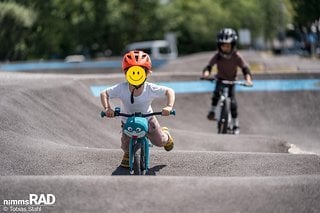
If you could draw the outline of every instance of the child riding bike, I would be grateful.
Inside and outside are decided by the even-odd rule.
[[[218,52],[212,57],[207,66],[203,70],[202,75],[205,79],[209,77],[213,66],[217,64],[216,85],[215,89],[213,93],[211,107],[207,116],[208,120],[215,120],[215,111],[221,94],[224,86],[222,83],[223,80],[235,81],[237,77],[237,67],[241,68],[245,79],[248,86],[252,86],[252,78],[249,66],[248,64],[239,53],[236,48],[237,40],[238,38],[236,32],[232,29],[226,28],[219,31],[217,35],[217,42]],[[237,102],[235,96],[235,85],[229,85],[229,96],[231,100],[231,111],[233,131],[236,135],[240,133],[239,125],[237,107]]]
[[[152,101],[156,98],[166,97],[166,106],[162,108],[162,116],[169,116],[174,104],[175,98],[175,92],[170,88],[152,83],[146,81],[147,76],[151,74],[152,63],[148,54],[142,51],[134,50],[125,54],[122,61],[122,70],[126,77],[127,82],[119,83],[101,92],[100,97],[103,109],[107,117],[114,117],[114,111],[109,100],[115,98],[121,99],[121,108],[123,113],[132,114],[136,112],[140,112],[145,114],[154,112],[151,106]],[[169,132],[167,127],[161,127],[155,116],[148,117],[148,122],[149,128],[148,137],[152,144],[159,147],[164,147],[165,151],[170,151],[173,149],[174,145],[173,139]],[[130,138],[122,132],[121,141],[121,147],[124,152],[123,158],[121,162],[121,166],[127,168],[129,167],[129,144]],[[121,122],[123,126],[127,118],[123,117]]]

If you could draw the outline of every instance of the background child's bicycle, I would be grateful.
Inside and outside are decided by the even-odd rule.
[[[216,109],[215,118],[216,116],[218,122],[217,125],[218,130],[218,134],[238,134],[238,132],[234,132],[232,124],[231,119],[231,101],[229,95],[229,86],[232,85],[239,85],[248,87],[252,87],[250,84],[250,86],[245,83],[246,82],[240,81],[234,81],[222,80],[221,82],[223,87],[218,104]],[[203,80],[207,80],[212,82],[217,80],[214,78],[205,78],[201,77],[200,79]]]
[[[148,121],[146,117],[157,115],[162,115],[162,112],[155,112],[147,114],[142,114],[141,112],[137,112],[133,114],[129,114],[121,113],[119,106],[114,109],[115,116],[122,116],[128,118],[123,128],[123,133],[130,137],[129,148],[129,160],[130,174],[142,175],[146,174],[149,168],[149,155],[150,157],[149,147],[152,145],[147,137],[148,129]],[[175,110],[171,110],[170,115],[175,115]],[[105,117],[106,115],[102,110],[101,117]]]

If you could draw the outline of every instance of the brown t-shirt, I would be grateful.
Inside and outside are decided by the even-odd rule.
[[[245,67],[249,68],[248,64],[238,52],[237,51],[233,53],[229,59],[225,58],[221,56],[217,53],[213,56],[209,62],[209,65],[212,66],[217,65],[217,69],[218,71],[216,77],[219,79],[228,80],[232,81],[236,80],[237,72],[237,67],[239,67],[243,70]]]

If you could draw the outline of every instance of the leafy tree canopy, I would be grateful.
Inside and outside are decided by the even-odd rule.
[[[25,40],[28,35],[28,30],[34,22],[36,18],[34,11],[23,6],[14,3],[8,2],[0,2],[0,24],[1,28],[0,33],[0,59],[18,59],[24,55],[27,51]]]
[[[214,49],[216,36],[219,29],[226,27],[231,27],[237,30],[244,28],[250,29],[253,39],[261,37],[268,41],[272,39],[291,22],[293,14],[297,23],[303,24],[317,19],[320,14],[318,0],[305,1],[301,0],[200,0],[79,0],[47,0],[43,1],[35,0],[0,0],[0,22],[1,26],[0,39],[0,60],[9,60],[42,58],[46,59],[63,58],[70,54],[83,54],[89,57],[95,57],[104,56],[106,52],[115,55],[119,55],[127,43],[138,41],[158,39],[163,39],[165,32],[175,32],[177,36],[179,53],[186,54],[194,52]]]

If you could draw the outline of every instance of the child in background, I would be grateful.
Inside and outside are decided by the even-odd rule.
[[[237,67],[241,67],[247,86],[252,86],[252,78],[248,63],[246,62],[236,49],[236,45],[238,37],[234,30],[229,28],[225,28],[220,31],[217,36],[217,41],[218,51],[211,59],[208,64],[204,69],[202,75],[205,78],[210,76],[213,65],[217,65],[216,84],[215,90],[213,92],[211,108],[207,116],[208,120],[215,120],[215,110],[223,89],[222,81],[224,80],[235,81],[237,77]],[[237,107],[237,102],[235,96],[235,85],[229,85],[229,96],[231,100],[231,111],[233,130],[234,134],[239,134],[240,131],[239,126]]]

